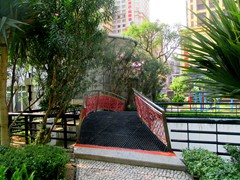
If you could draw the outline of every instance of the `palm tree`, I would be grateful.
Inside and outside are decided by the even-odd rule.
[[[223,0],[225,8],[224,11],[218,4],[216,0],[215,3],[216,10],[215,12],[205,5],[210,13],[210,18],[205,18],[197,17],[203,21],[203,34],[192,29],[187,29],[191,32],[191,36],[183,35],[183,41],[182,46],[188,53],[185,57],[187,56],[189,60],[179,59],[179,60],[189,64],[189,67],[183,67],[186,71],[191,81],[197,83],[201,87],[202,87],[214,97],[219,97],[240,98],[240,1],[230,0]]]
[[[8,109],[6,101],[7,79],[7,71],[10,52],[10,49],[13,50],[12,53],[17,53],[18,49],[24,50],[22,45],[20,45],[22,41],[25,37],[21,37],[24,26],[26,26],[29,21],[31,14],[32,16],[33,9],[32,7],[33,1],[30,2],[26,1],[26,2],[18,0],[0,0],[0,48],[1,52],[0,61],[0,115],[0,137],[1,137],[0,141],[2,145],[9,145],[10,141],[9,142],[8,121]]]

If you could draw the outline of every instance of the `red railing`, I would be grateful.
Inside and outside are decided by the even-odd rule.
[[[122,97],[116,94],[110,92],[104,91],[99,91],[95,90],[97,91],[92,91],[87,93],[86,97],[84,99],[84,106],[82,110],[81,117],[82,121],[90,112],[93,112],[99,110],[103,110],[120,111],[124,111],[125,107],[125,99]]]
[[[166,120],[164,113],[164,109],[163,109],[155,104],[151,101],[138,92],[139,91],[134,90],[135,100],[136,105],[138,114],[139,116],[143,121],[156,136],[168,147],[169,151],[172,151],[171,146],[169,135],[168,128]]]

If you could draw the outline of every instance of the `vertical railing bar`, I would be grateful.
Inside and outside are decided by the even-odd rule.
[[[190,148],[189,135],[189,123],[187,123],[187,138],[188,146],[188,150]]]
[[[218,146],[218,124],[216,122],[216,153],[218,154],[219,153]]]
[[[64,148],[67,148],[67,122],[65,114],[63,116],[63,120],[64,128],[63,126],[64,132]]]
[[[24,119],[25,121],[25,143],[28,144],[29,144],[28,137],[28,117],[30,116],[27,115],[26,114]]]

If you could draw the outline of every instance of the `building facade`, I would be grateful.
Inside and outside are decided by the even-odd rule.
[[[210,15],[209,12],[205,6],[202,0],[187,0],[187,26],[191,28],[200,28],[202,24],[201,20],[193,13],[195,13],[202,18],[207,17],[209,18]],[[204,0],[204,1],[208,7],[212,9],[213,12],[215,8],[214,1],[214,0]],[[220,7],[223,7],[223,2],[222,0],[218,0]]]
[[[215,10],[215,5],[214,0],[204,0],[204,4],[202,0],[186,0],[187,4],[187,11],[186,9],[187,15],[187,26],[192,29],[193,29],[198,32],[204,34],[202,35],[206,35],[203,30],[202,25],[203,25],[201,19],[197,17],[206,18],[206,17],[209,18],[210,16],[210,14],[208,10],[205,5],[206,4],[211,10],[213,13]],[[224,8],[223,0],[218,0],[218,3],[220,7]],[[186,63],[184,63],[180,65],[183,66],[187,67],[189,65]],[[183,52],[183,54],[188,54],[187,50]],[[188,60],[188,57],[184,57],[185,60]],[[196,16],[197,14],[198,16]]]
[[[116,34],[120,34],[123,31],[127,30],[127,28],[133,24],[140,25],[144,20],[149,19],[149,1],[151,0],[115,0],[116,13],[113,19],[112,26],[112,33]]]

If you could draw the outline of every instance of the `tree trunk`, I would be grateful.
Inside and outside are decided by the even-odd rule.
[[[7,83],[7,76],[8,58],[8,50],[6,46],[5,45],[1,45],[1,50],[0,69],[0,125],[1,141],[1,145],[10,145],[9,131],[8,128],[8,114],[6,97]]]

